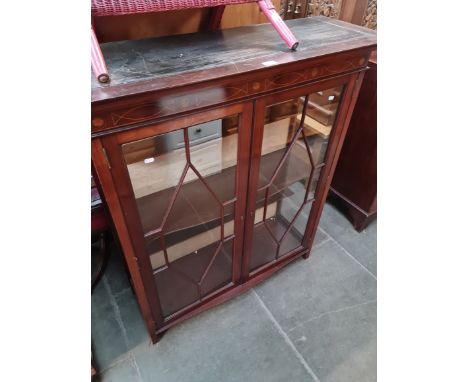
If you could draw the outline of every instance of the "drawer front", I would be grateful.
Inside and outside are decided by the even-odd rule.
[[[188,130],[188,136],[191,147],[221,137],[221,120],[216,120],[192,126]],[[184,147],[184,139],[183,132],[180,130],[164,137],[164,139],[159,139],[156,146],[157,151],[161,153],[165,153],[175,149]]]
[[[222,124],[221,120],[216,120],[205,123],[193,126],[188,129],[188,135],[191,145],[195,145],[203,143],[221,137],[221,132]]]

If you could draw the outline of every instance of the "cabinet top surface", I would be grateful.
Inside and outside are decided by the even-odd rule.
[[[217,31],[137,40],[115,42],[100,44],[105,59],[111,80],[109,84],[101,84],[92,76],[92,102],[117,98],[125,96],[186,85],[259,70],[285,64],[376,45],[376,32],[368,29],[321,16],[292,20],[286,22],[299,41],[298,51],[290,51],[270,23]]]

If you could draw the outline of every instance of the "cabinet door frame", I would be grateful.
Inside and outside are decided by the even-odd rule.
[[[241,265],[244,229],[244,220],[248,173],[250,141],[252,126],[253,103],[248,101],[210,109],[205,111],[176,117],[172,119],[99,138],[94,141],[93,160],[95,155],[102,157],[108,162],[108,169],[100,167],[101,172],[107,171],[112,179],[112,190],[105,191],[116,195],[118,199],[115,208],[120,209],[122,216],[119,222],[126,227],[118,231],[120,241],[130,242],[125,252],[127,263],[134,263],[134,267],[129,266],[132,278],[142,280],[141,288],[136,288],[136,292],[140,302],[147,296],[154,322],[150,332],[155,332],[206,304],[213,299],[238,285],[241,279]],[[236,182],[235,187],[235,194],[236,202],[235,209],[234,232],[232,260],[232,281],[229,285],[218,290],[198,301],[165,318],[162,312],[156,285],[153,278],[153,270],[146,249],[143,230],[138,211],[133,189],[122,150],[123,144],[163,134],[213,120],[229,116],[239,114]],[[130,244],[131,252],[127,251]]]
[[[301,253],[306,257],[309,255],[317,227],[319,218],[327,195],[333,173],[349,122],[351,115],[363,77],[364,70],[345,75],[286,90],[281,91],[266,95],[257,99],[255,105],[255,115],[253,125],[253,132],[250,155],[251,159],[248,187],[244,242],[242,273],[242,277],[244,281],[259,277],[270,269],[282,263],[287,262]],[[258,184],[261,155],[266,108],[270,105],[315,92],[335,87],[343,86],[340,103],[330,136],[324,161],[325,165],[322,170],[317,185],[314,200],[308,219],[301,247],[291,251],[272,262],[267,263],[251,272],[249,269],[252,252],[255,212],[255,202]]]

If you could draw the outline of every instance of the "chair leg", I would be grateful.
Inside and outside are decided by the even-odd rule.
[[[220,25],[221,20],[225,9],[225,5],[221,6],[211,7],[208,19],[207,28],[205,28],[209,31],[211,31],[218,30]]]
[[[99,248],[97,252],[97,256],[99,256],[97,268],[92,276],[91,283],[91,293],[92,293],[97,284],[102,277],[106,269],[107,264],[110,256],[110,248],[109,233],[106,231],[100,233],[97,240],[99,245]]]
[[[299,43],[297,39],[290,30],[284,22],[276,11],[274,6],[270,0],[258,0],[257,2],[261,10],[272,24],[275,29],[276,29],[280,36],[286,43],[291,50],[296,50]]]
[[[105,83],[109,81],[109,76],[105,61],[97,39],[94,30],[91,25],[91,63],[92,69],[98,81],[102,83]]]

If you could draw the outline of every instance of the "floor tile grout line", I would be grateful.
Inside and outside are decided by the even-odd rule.
[[[315,382],[320,382],[320,380],[307,363],[301,354],[297,349],[292,341],[287,334],[282,328],[271,312],[264,303],[263,301],[253,288],[252,291],[257,300],[280,334],[287,344],[291,349],[300,362]]]
[[[374,300],[370,300],[365,302],[349,306],[334,310],[326,312],[324,312],[308,319],[288,330],[290,332],[308,323],[318,319],[326,315],[331,314],[338,313],[356,308],[362,306],[373,303],[376,303],[377,301],[375,298]]]
[[[135,357],[133,350],[130,351],[131,355],[131,359],[134,366],[137,372],[138,378],[138,382],[143,382],[143,381],[138,364]]]
[[[114,296],[111,291],[106,275],[103,275],[103,276],[102,280],[107,291],[110,297],[109,299],[110,303],[113,308],[116,318],[117,324],[118,322],[119,327],[122,331],[124,336],[125,343],[127,350],[128,350],[130,346],[126,329],[121,316],[120,309]]]
[[[330,241],[331,241],[331,239],[329,235],[326,239],[314,246],[315,245],[313,245],[311,250],[315,250],[319,248],[323,245]]]
[[[101,369],[98,370],[98,374],[101,375],[105,374],[107,372],[111,369],[126,361],[129,361],[131,358],[131,351],[129,351],[125,353],[115,361],[113,362],[105,368]]]
[[[376,276],[366,267],[361,263],[352,255],[331,235],[326,232],[323,228],[319,227],[318,228],[325,234],[341,249],[362,268],[368,273],[376,280],[377,280]]]
[[[127,292],[132,290],[133,289],[129,286],[117,292],[113,292],[113,294],[114,298],[118,298],[122,296]]]

